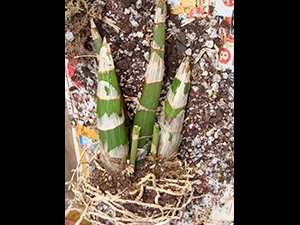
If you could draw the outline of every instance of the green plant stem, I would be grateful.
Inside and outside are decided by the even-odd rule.
[[[157,187],[156,184],[156,176],[152,173],[150,173],[150,175],[152,178],[153,186],[156,187]]]
[[[138,145],[138,151],[139,151],[137,160],[144,160],[150,149],[150,142],[152,137],[153,127],[156,117],[156,113],[159,102],[162,84],[163,77],[165,68],[164,60],[165,40],[165,25],[167,10],[167,8],[165,0],[159,0],[157,3],[155,16],[154,21],[153,40],[151,44],[150,54],[150,58],[145,75],[145,80],[142,93],[136,115],[135,116],[133,125],[137,125],[141,127],[139,140]]]

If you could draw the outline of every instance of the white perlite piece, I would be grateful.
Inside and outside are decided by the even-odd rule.
[[[141,0],[137,0],[136,4],[136,8],[139,9],[142,7],[142,1]]]
[[[185,51],[185,53],[187,56],[191,56],[192,54],[192,50],[193,49],[189,48]]]
[[[72,32],[69,30],[68,29],[65,33],[65,39],[70,42],[72,42],[74,40],[74,36]]]

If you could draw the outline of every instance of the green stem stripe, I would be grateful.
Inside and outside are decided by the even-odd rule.
[[[189,57],[186,57],[181,63],[177,71],[171,86],[167,93],[166,100],[163,104],[163,108],[162,109],[159,117],[158,122],[161,128],[160,138],[160,142],[158,148],[158,156],[166,158],[173,156],[176,152],[181,140],[181,132],[183,124],[185,113],[185,109],[187,102],[190,85],[190,62]]]
[[[167,10],[167,8],[165,0],[159,0],[156,7],[156,11],[154,19],[153,40],[151,44],[150,53],[150,58],[145,75],[145,80],[143,89],[142,93],[139,104],[140,103],[139,107],[135,116],[133,125],[137,125],[141,128],[140,133],[140,137],[138,145],[139,151],[137,160],[144,159],[148,153],[150,149],[150,145],[151,137],[153,132],[153,128],[156,117],[156,113],[159,102],[160,95],[162,86],[162,82],[165,68],[164,60],[165,40],[165,25]]]
[[[95,23],[94,22],[93,18],[92,17],[90,21],[91,27],[91,31],[92,37],[94,44],[96,54],[99,54],[101,46],[102,46],[102,42],[103,42],[100,34],[97,28]]]
[[[125,123],[125,117],[122,103],[123,103],[120,92],[120,89],[117,78],[113,60],[111,53],[110,47],[105,38],[104,37],[98,56],[97,56],[99,64],[98,73],[97,105],[98,121],[99,137],[101,141],[105,151],[110,157],[126,159],[125,158],[128,154],[128,140]]]

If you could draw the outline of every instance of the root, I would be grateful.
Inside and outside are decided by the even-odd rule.
[[[118,33],[120,29],[116,24],[116,22],[105,16],[102,12],[105,3],[103,1],[97,0],[92,3],[86,0],[70,0],[65,6],[65,29],[71,31],[75,39],[71,42],[65,41],[66,48],[65,57],[68,58],[72,58],[78,56],[86,55],[90,55],[92,51],[85,48],[84,45],[89,39],[91,34],[90,33],[90,20],[91,18],[99,20],[109,25],[114,28]]]
[[[170,222],[181,218],[185,208],[193,199],[202,197],[204,196],[194,196],[193,185],[201,183],[200,179],[193,179],[199,171],[195,171],[195,169],[188,167],[187,164],[177,160],[163,162],[159,161],[155,167],[152,166],[150,161],[145,163],[149,167],[138,170],[134,173],[128,173],[108,174],[106,170],[102,167],[96,156],[88,163],[93,163],[94,167],[87,176],[78,167],[72,172],[77,174],[77,182],[73,181],[74,175],[71,181],[66,183],[71,186],[75,196],[65,213],[67,215],[72,210],[76,210],[81,213],[79,224],[83,218],[95,224],[114,224],[118,225],[129,224],[143,224],[147,225],[170,224]],[[107,178],[111,176],[111,180],[118,179],[122,180],[121,184],[114,187],[115,183],[109,183]],[[105,182],[108,186],[104,187]]]

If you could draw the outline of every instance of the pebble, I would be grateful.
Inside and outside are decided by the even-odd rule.
[[[192,52],[192,50],[193,49],[189,48],[185,51],[185,53],[187,56],[191,56]]]

